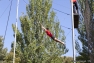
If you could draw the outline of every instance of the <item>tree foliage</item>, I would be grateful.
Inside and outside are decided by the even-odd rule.
[[[85,43],[84,43],[86,46],[84,49],[87,50],[88,48],[88,52],[91,63],[93,63],[94,62],[93,58],[94,60],[94,45],[93,47],[94,41],[94,37],[93,39],[94,33],[94,1],[92,0],[82,0],[84,1],[80,0],[79,1],[80,6],[81,4],[80,8],[81,12],[83,16],[82,16],[84,20],[85,30],[86,35],[86,39],[87,39]],[[89,46],[87,46],[87,45],[88,45]]]
[[[15,30],[15,25],[12,25],[14,33],[16,31],[17,31],[17,36],[16,34],[17,39],[16,50],[16,57],[20,57],[20,59],[19,63],[38,63],[36,62],[41,63],[62,63],[62,61],[59,57],[63,54],[67,53],[68,51],[65,47],[64,49],[64,45],[61,44],[56,42],[49,38],[41,28],[40,24],[39,24],[40,22],[43,26],[48,27],[49,27],[50,30],[55,36],[56,37],[61,40],[63,41],[65,40],[64,31],[61,29],[60,24],[58,20],[58,19],[55,18],[55,13],[52,9],[51,11],[52,1],[50,0],[29,0],[29,3],[26,8],[27,12],[27,14],[25,15],[20,16],[20,20],[21,30],[17,29],[18,30]],[[13,44],[11,45],[13,46]],[[13,51],[13,47],[12,48]]]
[[[80,52],[78,48],[78,52],[80,56],[79,56],[76,58],[78,62],[79,61],[84,61],[82,62],[87,61],[85,62],[89,63],[90,60],[89,55],[88,43],[87,38],[86,31],[85,27],[83,23],[80,23],[80,29],[79,27],[78,32],[80,35],[79,34],[78,38],[82,44],[82,52],[80,49]]]
[[[7,52],[7,50],[8,49],[4,48],[3,38],[4,37],[0,36],[0,63],[4,62]]]

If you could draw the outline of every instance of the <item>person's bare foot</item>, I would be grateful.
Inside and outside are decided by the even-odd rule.
[[[64,45],[66,43],[62,42],[60,42]]]

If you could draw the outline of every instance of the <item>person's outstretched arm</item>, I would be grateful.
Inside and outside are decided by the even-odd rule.
[[[40,24],[43,30],[46,31],[46,28],[41,24]]]

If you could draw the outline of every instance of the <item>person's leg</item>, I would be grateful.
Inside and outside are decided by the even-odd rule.
[[[73,13],[76,13],[75,8],[75,3],[73,1]]]
[[[55,38],[54,34],[51,38],[55,41],[63,44],[65,43],[61,41],[56,38]]]
[[[50,37],[55,41],[60,43],[63,44],[65,50],[65,47],[66,49],[65,43],[61,41],[56,38],[55,37],[55,36]]]
[[[65,43],[61,41],[56,38],[54,38],[55,41],[63,44]]]
[[[75,13],[78,13],[78,7],[77,2],[73,3],[75,4],[76,10],[77,12]]]

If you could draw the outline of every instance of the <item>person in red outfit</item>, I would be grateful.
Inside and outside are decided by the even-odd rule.
[[[47,35],[57,42],[64,44],[65,43],[61,41],[56,38],[49,30],[49,28],[46,28],[41,25],[43,30],[45,31]]]
[[[74,11],[74,13],[78,13],[78,11],[77,0],[72,0],[73,4],[74,7],[75,5],[76,11]],[[74,8],[73,7],[73,9],[74,9]]]

